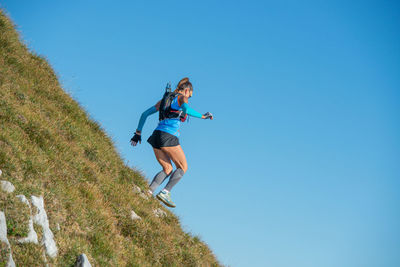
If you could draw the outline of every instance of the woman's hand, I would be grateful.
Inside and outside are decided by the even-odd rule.
[[[202,119],[209,119],[213,120],[213,115],[209,112],[205,113],[203,116],[202,114]]]
[[[130,141],[132,146],[136,146],[138,142],[141,143],[141,133],[140,131],[136,131],[136,132],[133,137],[132,137]]]

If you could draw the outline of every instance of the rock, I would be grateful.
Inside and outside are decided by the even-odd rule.
[[[133,192],[137,194],[144,199],[148,200],[148,196],[143,192],[141,188],[136,185],[133,185]]]
[[[29,202],[25,196],[23,195],[17,195],[17,199],[18,198],[29,207],[30,213],[30,217],[28,225],[29,229],[28,236],[24,238],[19,239],[18,242],[21,243],[31,243],[38,244],[38,238],[37,234],[34,229],[33,224],[33,219],[31,206]]]
[[[9,247],[10,244],[7,238],[7,227],[6,220],[4,212],[0,211],[0,242],[6,243]]]
[[[16,266],[14,261],[12,257],[11,249],[10,247],[10,252],[8,262],[6,266],[7,267],[14,267]]]
[[[8,193],[12,193],[15,189],[14,185],[11,183],[7,181],[3,180],[0,181],[1,183],[1,189],[6,192]]]
[[[42,195],[41,197],[31,196],[31,201],[33,205],[37,208],[38,212],[34,217],[34,222],[42,227],[43,233],[42,243],[44,244],[46,251],[46,252],[49,256],[53,258],[57,256],[58,249],[54,240],[54,236],[51,230],[50,230],[48,218],[46,212],[44,208],[44,201]]]
[[[15,267],[15,263],[12,257],[12,253],[10,244],[7,237],[7,225],[5,216],[4,212],[0,211],[0,242],[2,242],[6,244],[8,246],[9,250],[9,258],[6,267]]]
[[[133,192],[139,194],[143,191],[140,189],[141,188],[136,185],[133,185]]]
[[[84,254],[80,254],[82,255],[79,255],[74,266],[75,267],[91,267],[91,265],[86,255]]]
[[[167,213],[161,209],[159,208],[154,210],[153,211],[154,215],[157,217],[163,217],[167,216]]]
[[[132,210],[131,213],[131,219],[134,220],[139,220],[142,218],[139,216]]]
[[[2,174],[2,170],[0,168],[0,177]]]
[[[28,206],[30,207],[28,208],[31,208],[30,204],[27,198],[23,195],[18,195],[16,196],[19,200],[20,198],[20,201]]]

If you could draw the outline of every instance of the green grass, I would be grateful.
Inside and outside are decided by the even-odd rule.
[[[0,242],[0,267],[5,267],[7,262],[9,253],[9,249],[6,243]]]
[[[4,194],[0,197],[1,202],[0,209],[5,212],[7,219],[6,224],[7,222],[7,235],[20,238],[27,236],[29,230],[28,227],[28,223],[29,219],[30,211],[27,205],[23,203],[18,199],[14,197],[9,197]]]
[[[16,191],[10,194],[0,194],[0,210],[4,211],[7,219],[8,235],[17,266],[44,266],[43,246],[32,244],[18,244],[17,240],[28,233],[28,208],[15,197],[19,194],[23,194],[29,199],[31,195],[43,195],[48,218],[58,247],[59,255],[54,259],[46,258],[52,266],[73,266],[76,258],[80,253],[85,253],[93,266],[221,266],[206,244],[197,237],[183,231],[178,218],[160,205],[156,199],[143,199],[132,190],[134,184],[144,189],[149,185],[139,172],[127,166],[116,150],[112,141],[97,122],[93,121],[77,102],[62,90],[57,77],[48,62],[42,57],[34,54],[21,42],[14,26],[4,12],[0,10],[0,168],[3,172],[1,179],[10,181],[15,185]],[[8,251],[4,244],[0,244],[0,265],[4,267]],[[158,218],[152,213],[155,208],[161,208],[167,212],[167,217]],[[133,222],[129,216],[132,209],[143,219]],[[41,229],[35,225],[35,229],[41,237]]]
[[[44,251],[43,247],[31,243],[25,244],[20,244],[16,242],[12,242],[14,243],[11,243],[12,247],[13,258],[17,266],[45,266],[44,258],[40,256],[44,253]]]

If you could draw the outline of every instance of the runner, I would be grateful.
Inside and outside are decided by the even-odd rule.
[[[167,90],[162,99],[155,105],[151,107],[142,113],[137,129],[131,140],[131,145],[136,146],[138,142],[141,143],[141,132],[144,124],[148,116],[159,112],[159,124],[147,141],[152,145],[156,159],[163,168],[153,179],[148,190],[148,194],[152,195],[159,185],[161,184],[170,176],[169,180],[164,189],[157,194],[157,198],[170,207],[176,207],[171,198],[171,190],[180,180],[188,168],[185,155],[179,143],[179,132],[180,124],[186,120],[188,116],[204,119],[213,119],[213,116],[209,111],[203,115],[188,106],[188,100],[193,96],[193,88],[189,78],[183,78],[178,84],[174,92],[170,92],[167,85]],[[171,161],[177,166],[174,172]]]

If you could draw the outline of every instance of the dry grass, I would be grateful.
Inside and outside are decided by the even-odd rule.
[[[44,264],[42,247],[34,244],[17,244],[16,239],[27,234],[27,207],[19,203],[14,197],[18,194],[44,196],[45,206],[59,251],[58,257],[53,260],[47,259],[50,264],[56,266],[72,266],[78,254],[86,253],[93,266],[219,266],[218,262],[207,246],[196,237],[182,231],[178,218],[167,210],[168,217],[159,218],[153,215],[152,209],[163,208],[155,199],[147,200],[140,197],[132,191],[133,183],[144,189],[147,185],[145,179],[136,171],[126,166],[116,150],[111,140],[96,122],[90,119],[83,109],[67,94],[62,90],[55,74],[45,59],[30,52],[21,41],[10,20],[0,10],[0,168],[3,172],[2,178],[15,184],[16,191],[9,195],[0,197],[0,209],[4,210],[9,224],[9,238],[17,266],[40,266]],[[130,217],[130,210],[134,210],[143,220],[132,221]],[[4,262],[4,246],[0,245],[0,267]],[[41,231],[36,226],[39,236]]]

